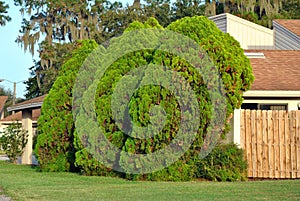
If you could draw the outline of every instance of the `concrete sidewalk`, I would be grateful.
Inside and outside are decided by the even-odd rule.
[[[2,190],[0,186],[0,201],[12,201],[12,199],[2,194]]]
[[[0,201],[12,201],[12,199],[8,197],[4,196],[6,195],[1,195],[0,193]]]
[[[0,155],[0,161],[3,160],[1,161],[5,160],[9,160],[9,158],[5,155]]]

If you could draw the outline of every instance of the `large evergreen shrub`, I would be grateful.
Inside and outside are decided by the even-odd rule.
[[[210,97],[206,86],[201,75],[197,74],[192,66],[172,53],[162,51],[157,50],[144,50],[128,54],[120,58],[109,67],[99,81],[95,103],[98,123],[104,128],[106,138],[113,144],[120,149],[129,153],[144,154],[152,153],[164,148],[173,140],[177,133],[180,123],[180,112],[177,100],[168,90],[160,86],[145,86],[138,89],[133,95],[129,101],[129,113],[133,122],[140,126],[148,126],[150,122],[149,112],[153,106],[158,104],[163,107],[166,113],[166,123],[164,128],[153,137],[146,139],[141,139],[127,135],[117,126],[112,114],[111,105],[111,101],[112,95],[117,84],[125,74],[137,67],[149,64],[166,65],[181,74],[188,82],[195,92],[199,101],[199,108],[201,112],[198,132],[194,141],[190,148],[178,161],[162,170],[147,174],[133,175],[129,173],[134,171],[138,168],[140,161],[136,160],[132,161],[124,155],[116,155],[111,157],[114,161],[114,166],[128,173],[125,178],[134,179],[163,180],[190,180],[196,178],[198,175],[199,154],[210,123],[212,106],[210,102]],[[227,132],[229,128],[228,121],[232,115],[234,108],[240,107],[242,100],[242,92],[248,90],[253,81],[252,71],[249,60],[245,56],[238,42],[228,34],[224,34],[217,28],[215,24],[205,17],[189,17],[176,21],[166,28],[189,37],[198,43],[208,54],[216,66],[222,78],[226,93],[227,103],[227,111],[223,133]],[[103,165],[89,155],[84,148],[80,150],[80,142],[79,139],[77,145],[79,150],[76,154],[76,163],[85,174],[107,174],[106,169]],[[136,22],[132,24],[126,31],[151,27],[163,29],[154,19],[150,19],[144,24]],[[167,159],[161,157],[160,161],[167,163]],[[87,136],[80,136],[89,139],[88,133]],[[87,140],[86,145],[92,142]]]
[[[42,171],[74,171],[75,153],[76,151],[73,144],[74,138],[74,125],[72,113],[72,89],[79,69],[89,54],[97,47],[97,43],[93,41],[79,41],[77,44],[77,49],[73,51],[72,56],[62,67],[59,75],[49,93],[44,100],[42,107],[41,115],[38,120],[38,137],[35,152],[38,158],[39,164]]]
[[[118,175],[131,179],[164,180],[171,180],[175,181],[190,180],[199,176],[199,154],[208,130],[212,129],[209,124],[212,117],[210,95],[203,79],[188,62],[171,53],[156,49],[147,49],[126,54],[115,61],[105,72],[98,84],[95,97],[95,109],[98,122],[102,127],[108,140],[117,147],[125,152],[141,154],[148,154],[162,149],[172,142],[176,136],[180,125],[180,112],[178,102],[175,96],[162,86],[154,85],[144,86],[135,91],[132,97],[125,98],[129,103],[129,114],[133,122],[142,127],[150,125],[151,119],[149,112],[153,110],[153,105],[159,105],[165,110],[165,125],[161,131],[151,138],[143,139],[126,135],[116,124],[111,108],[111,98],[117,84],[125,74],[140,66],[147,65],[161,65],[166,66],[178,72],[192,86],[197,98],[200,112],[198,132],[193,143],[186,153],[170,166],[158,171],[146,174],[135,175],[129,174],[139,167],[139,161],[131,161],[124,155],[111,155],[113,165],[126,173]],[[78,68],[82,65],[85,58],[95,48],[96,44],[92,42],[84,42],[80,48],[74,52],[74,56],[63,67],[60,75],[43,104],[42,115],[39,120],[39,135],[36,150],[42,170],[67,171],[73,168],[74,164],[82,173],[90,175],[114,175],[112,168],[107,168],[96,159],[84,148],[97,138],[91,139],[88,135],[89,126],[85,126],[87,134],[78,136],[74,131],[74,124],[71,113],[72,107],[72,89]],[[229,127],[228,120],[232,115],[234,108],[240,107],[242,100],[242,93],[250,88],[253,81],[252,71],[249,60],[245,56],[238,42],[229,35],[221,32],[216,25],[205,17],[186,17],[169,25],[166,29],[183,34],[197,42],[208,54],[218,69],[224,85],[227,102],[225,125],[222,132],[227,133]],[[132,23],[126,31],[148,28],[163,29],[155,19],[151,18],[144,24],[137,22]],[[91,120],[78,117],[83,125],[91,125]],[[83,79],[93,79],[93,75],[83,71]],[[158,158],[163,162],[168,163],[165,158]],[[85,86],[81,86],[82,90],[87,90]],[[114,45],[113,39],[109,45]],[[73,157],[76,150],[76,159]],[[83,108],[89,112],[89,108]],[[100,150],[102,147],[94,147]]]

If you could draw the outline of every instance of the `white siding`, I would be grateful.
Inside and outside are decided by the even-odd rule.
[[[273,30],[269,29],[248,21],[235,16],[234,15],[226,14],[227,16],[227,33],[228,33],[233,36],[236,40],[240,42],[242,48],[245,49],[274,49],[274,47]]]
[[[228,33],[236,39],[240,44],[243,49],[274,49],[274,37],[273,30],[264,27],[248,21],[233,15],[226,13],[215,16],[208,18],[215,22],[219,29],[224,32]]]

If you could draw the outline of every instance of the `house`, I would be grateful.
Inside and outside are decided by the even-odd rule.
[[[6,118],[7,121],[0,121],[4,124],[10,122],[7,120],[13,120],[14,118],[21,119],[22,125],[24,129],[28,131],[28,141],[23,154],[21,158],[21,163],[24,164],[33,164],[35,158],[33,154],[33,142],[34,132],[36,125],[37,120],[40,114],[40,109],[42,105],[44,99],[46,95],[44,95],[39,97],[16,104],[7,108],[9,112],[13,111],[15,112],[15,116],[11,116]]]
[[[3,130],[14,122],[18,122],[21,123],[22,121],[22,111],[20,111],[16,113],[3,118],[3,119],[0,120],[0,132],[2,131],[3,133]],[[32,121],[33,133],[36,133],[37,124],[37,120],[40,115],[41,110],[39,109],[34,109],[32,112]]]
[[[298,110],[300,105],[300,50],[259,50],[253,51],[250,52],[260,53],[264,56],[260,58],[250,58],[250,60],[255,78],[255,80],[250,90],[243,94],[244,99],[242,109],[250,109],[273,110]]]
[[[20,111],[18,112],[13,114],[3,118],[3,119],[0,120],[0,132],[3,132],[8,126],[15,122],[22,123],[22,111]],[[37,135],[36,134],[37,128],[37,120],[40,115],[40,109],[36,109],[32,111],[32,128],[33,136]],[[35,157],[32,157],[32,164],[36,164],[38,163]],[[17,159],[18,163],[22,163],[22,159]],[[0,134],[1,137],[1,133]]]
[[[241,18],[228,13],[224,13],[222,14],[210,17],[208,18],[216,24],[219,29],[225,33],[228,33],[240,42],[241,47],[246,50],[263,49],[289,50],[300,50],[300,19],[277,19],[273,21],[273,30],[259,25]]]
[[[245,54],[250,60],[255,78],[255,80],[250,90],[243,94],[244,100],[241,109],[268,110],[300,110],[300,20],[273,20],[274,30],[266,28],[230,14],[224,13],[210,18],[217,26],[220,30],[231,35],[240,43],[242,48],[245,50]],[[229,141],[233,141],[237,144],[240,144],[240,109],[236,109],[231,123],[233,128],[229,136]]]

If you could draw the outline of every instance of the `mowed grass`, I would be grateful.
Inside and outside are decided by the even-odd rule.
[[[128,181],[120,178],[100,177],[95,177],[84,176],[72,173],[44,173],[38,172],[29,166],[15,165],[0,161],[0,186],[4,194],[11,197],[14,201],[31,200],[41,201],[46,200],[66,201],[89,200],[93,201],[98,200],[140,200],[144,201],[149,200],[239,200],[300,200],[300,180],[282,180],[262,181],[234,182],[230,183],[208,182],[146,182]]]

